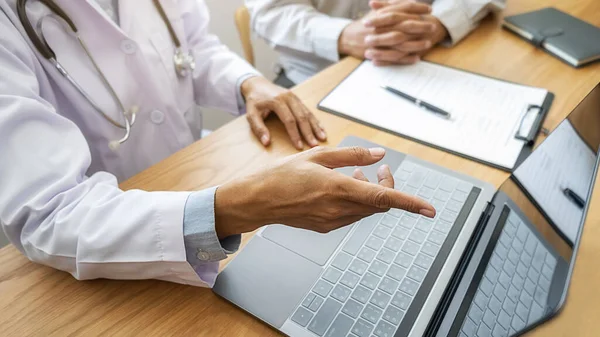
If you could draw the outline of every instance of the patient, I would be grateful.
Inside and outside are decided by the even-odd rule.
[[[372,60],[377,65],[415,63],[434,46],[441,43],[448,46],[454,45],[466,36],[477,26],[479,21],[492,11],[498,11],[503,8],[506,0],[426,0],[419,3],[405,0],[268,0],[244,0],[252,16],[252,29],[279,52],[281,69],[275,83],[288,88],[303,81],[346,55]]]

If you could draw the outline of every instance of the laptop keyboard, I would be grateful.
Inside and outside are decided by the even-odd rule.
[[[531,323],[542,317],[545,312],[552,278],[557,262],[556,258],[522,220],[515,213],[511,211],[488,264],[461,330],[460,337],[485,336],[501,337],[511,335]]]
[[[409,194],[418,196],[430,202],[437,210],[436,219],[430,219],[396,209],[364,219],[356,226],[355,230],[293,314],[291,320],[318,336],[345,336],[362,337],[367,336],[392,337],[397,330],[455,221],[473,186],[468,183],[405,160],[394,174],[397,189]]]

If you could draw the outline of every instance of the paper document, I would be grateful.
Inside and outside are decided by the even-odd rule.
[[[564,189],[568,188],[578,196],[585,201],[590,190],[596,161],[595,154],[580,137],[569,121],[565,119],[548,137],[514,172],[515,177],[563,234],[573,243],[576,239],[584,209],[580,207],[564,193]]]
[[[364,62],[319,104],[321,108],[427,143],[508,169],[513,169],[525,142],[514,137],[525,119],[525,128],[530,127],[535,118],[523,118],[536,115],[527,112],[527,108],[530,104],[542,106],[547,94],[547,90],[514,84],[426,62],[420,62],[414,65],[375,67],[370,61]],[[381,85],[386,85],[447,111],[451,114],[451,119],[445,119],[402,98],[383,89]],[[520,132],[526,136],[529,132]]]

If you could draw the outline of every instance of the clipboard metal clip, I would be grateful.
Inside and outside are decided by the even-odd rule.
[[[522,117],[518,128],[515,137],[517,139],[525,141],[527,145],[532,145],[534,142],[540,126],[543,115],[543,109],[540,105],[529,104],[526,108],[526,110]],[[531,123],[531,118],[534,118],[532,122]],[[535,113],[535,115],[531,114]]]

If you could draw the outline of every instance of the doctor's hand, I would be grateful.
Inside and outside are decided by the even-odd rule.
[[[378,169],[378,184],[368,182],[360,170],[356,170],[351,178],[333,170],[338,167],[371,165],[381,160],[386,152],[381,148],[330,148],[318,147],[286,158],[277,163],[249,176],[235,180],[219,187],[215,195],[215,215],[217,235],[221,238],[236,234],[249,232],[268,224],[280,224],[325,233],[350,224],[375,213],[385,212],[392,208],[402,209],[429,217],[435,217],[435,209],[428,203],[418,198],[404,194],[394,189],[394,179],[387,164]]]
[[[325,141],[327,136],[324,129],[316,118],[294,93],[289,90],[276,85],[263,77],[258,76],[249,78],[243,82],[241,87],[242,93],[246,101],[246,116],[252,130],[256,136],[264,146],[268,146],[271,141],[270,133],[265,125],[264,121],[271,113],[275,113],[283,123],[291,140],[295,147],[299,150],[303,149],[303,140],[311,147],[317,146],[320,141]]]

